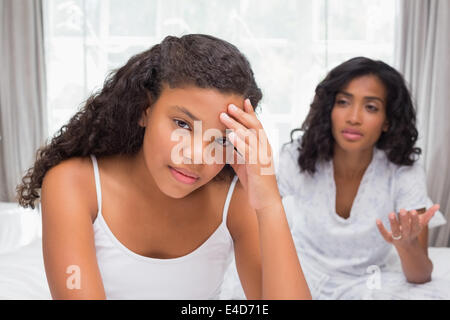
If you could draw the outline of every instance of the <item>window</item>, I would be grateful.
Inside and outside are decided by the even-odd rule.
[[[260,0],[199,0],[195,1],[169,0],[44,0],[45,23],[49,118],[49,135],[53,135],[77,110],[92,92],[100,88],[108,72],[122,65],[134,54],[144,50],[159,42],[167,35],[179,36],[189,33],[205,33],[213,35],[233,43],[247,56],[254,70],[257,82],[263,91],[260,119],[263,123],[276,156],[281,144],[289,140],[290,130],[301,125],[307,113],[314,94],[315,87],[331,68],[352,57],[362,55],[392,64],[396,13],[396,0],[288,0],[282,1]]]

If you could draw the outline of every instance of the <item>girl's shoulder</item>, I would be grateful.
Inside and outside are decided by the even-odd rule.
[[[95,220],[95,215],[97,211],[97,205],[95,183],[93,164],[90,157],[73,157],[62,161],[47,171],[42,183],[42,193],[50,196],[46,199],[51,201],[55,200],[60,201],[65,199],[58,199],[58,195],[63,196],[67,196],[71,194],[82,199],[82,203],[89,211],[92,215],[93,221]]]

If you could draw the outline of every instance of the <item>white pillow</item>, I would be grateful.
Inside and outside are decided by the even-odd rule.
[[[25,209],[21,207],[16,203],[6,202],[0,202],[0,253],[8,252],[30,243],[35,239],[39,237],[40,238],[42,234],[41,225],[41,215],[37,209]]]

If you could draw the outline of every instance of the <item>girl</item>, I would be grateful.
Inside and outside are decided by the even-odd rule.
[[[21,206],[33,206],[41,195],[43,227],[43,247],[45,268],[52,297],[56,299],[210,299],[218,297],[224,273],[229,263],[234,248],[236,263],[247,299],[308,299],[310,295],[295,250],[277,187],[275,175],[260,174],[265,165],[260,162],[231,163],[198,161],[198,155],[212,147],[232,144],[235,148],[233,160],[244,157],[264,139],[264,133],[254,111],[262,96],[246,58],[231,44],[208,35],[187,35],[180,38],[168,37],[150,49],[135,56],[108,78],[100,92],[90,97],[83,108],[59,132],[48,145],[39,150],[35,165],[28,172],[18,190]],[[215,130],[216,135],[199,143],[196,135],[201,135],[208,130]],[[182,132],[183,142],[177,144],[172,137]],[[258,129],[261,134],[251,136],[258,139],[244,139]],[[215,159],[229,160],[213,151]]]
[[[427,238],[429,222],[436,226],[445,221],[442,215],[428,197],[424,172],[416,161],[421,149],[415,147],[418,134],[416,127],[415,113],[411,99],[402,76],[394,69],[382,62],[360,57],[347,61],[333,69],[318,86],[310,111],[302,127],[291,132],[291,142],[283,147],[280,156],[277,178],[299,256],[314,298],[332,299],[389,298],[396,296],[398,289],[405,290],[404,286],[399,286],[403,279],[387,273],[391,248],[395,247],[405,277],[408,282],[418,284],[430,281],[433,266],[427,254]],[[301,129],[304,134],[294,141],[293,133]],[[424,286],[421,298],[429,293]],[[441,297],[436,290],[430,297]],[[390,224],[391,232],[385,229]]]

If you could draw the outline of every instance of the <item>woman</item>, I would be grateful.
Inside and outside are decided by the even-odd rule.
[[[396,296],[392,288],[404,282],[403,278],[388,272],[393,246],[401,262],[402,271],[408,283],[417,284],[430,282],[433,266],[427,252],[428,224],[436,226],[445,222],[442,215],[427,196],[425,175],[417,160],[421,150],[415,146],[418,135],[414,108],[403,78],[396,70],[382,62],[359,57],[345,62],[332,70],[318,86],[310,111],[302,127],[291,132],[291,142],[283,147],[280,156],[277,179],[299,256],[314,298],[334,299],[341,298],[383,298]],[[292,140],[293,133],[299,130],[304,132],[300,138]],[[385,230],[389,224],[392,231]],[[439,296],[437,291],[432,297]]]

